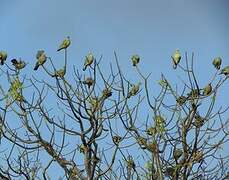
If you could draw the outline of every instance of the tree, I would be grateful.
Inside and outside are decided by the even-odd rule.
[[[61,52],[64,57],[63,68],[57,70],[54,61],[42,50],[38,50],[37,54],[36,73],[43,73],[44,79],[40,80],[34,76],[30,77],[21,73],[27,66],[18,69],[15,62],[26,62],[13,59],[12,66],[8,65],[6,58],[1,68],[1,78],[5,83],[1,84],[1,95],[0,130],[1,140],[0,151],[1,155],[0,174],[1,179],[55,179],[55,171],[62,175],[59,179],[148,179],[228,179],[228,157],[224,155],[222,150],[228,141],[228,117],[224,116],[227,112],[228,107],[215,108],[219,90],[228,78],[228,74],[224,72],[219,76],[222,61],[214,60],[213,65],[216,70],[210,81],[203,88],[198,82],[198,78],[194,70],[194,54],[189,58],[187,53],[176,62],[172,56],[171,62],[186,75],[187,80],[182,79],[177,87],[174,82],[170,82],[163,73],[159,82],[160,90],[156,96],[152,94],[150,87],[150,74],[146,75],[139,67],[140,57],[136,54],[129,59],[136,74],[136,80],[140,77],[140,81],[132,82],[127,79],[120,66],[116,53],[114,53],[115,63],[110,65],[110,74],[104,73],[100,64],[102,57],[98,60],[90,52],[90,63],[85,64],[84,71],[74,68],[68,70],[68,44]],[[72,71],[73,78],[67,78],[65,74]],[[180,61],[184,62],[185,66],[180,65]],[[87,61],[89,56],[85,56]]]

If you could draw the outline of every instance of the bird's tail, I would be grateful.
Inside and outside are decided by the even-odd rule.
[[[62,47],[58,49],[56,50],[59,51],[63,49]]]
[[[84,66],[83,71],[85,71],[87,67],[88,66]]]
[[[37,63],[34,68],[34,70],[38,70],[39,66],[39,64]]]
[[[173,69],[176,69],[177,68],[177,64],[173,57],[171,56],[173,64]]]
[[[13,64],[17,64],[17,60],[16,59],[12,59],[11,61]]]
[[[4,65],[4,61],[2,59],[0,63],[2,64],[0,65]]]

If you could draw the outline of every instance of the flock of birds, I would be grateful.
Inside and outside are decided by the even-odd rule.
[[[35,71],[47,61],[47,57],[44,50],[38,50],[36,56],[37,61],[36,62],[34,69]],[[24,68],[26,66],[26,62],[20,59],[16,60],[15,58],[11,60],[12,64],[15,68],[16,70],[20,70]],[[86,57],[83,69],[85,71],[89,65],[90,66],[93,63],[94,59],[94,57],[92,53],[89,53]],[[71,42],[70,37],[67,37],[67,38],[62,41],[64,42],[62,42],[57,50],[58,51],[62,51],[60,50],[66,49],[70,46]],[[65,68],[55,71],[52,77],[62,77],[64,76],[66,72],[66,68]],[[3,66],[7,58],[7,53],[4,51],[0,51],[0,64]]]
[[[47,61],[47,57],[44,50],[38,50],[36,56],[37,61],[36,62],[34,69],[35,71]],[[175,51],[171,57],[172,59],[173,64],[173,68],[176,69],[179,64],[181,60],[181,54],[179,50],[175,50]],[[22,59],[12,59],[11,61],[16,70],[20,70],[24,68],[26,66],[26,62],[21,60]],[[90,53],[86,56],[83,69],[84,72],[93,62],[94,60],[94,57],[92,53]],[[64,39],[57,50],[58,51],[65,50],[70,46],[71,42],[69,35],[66,39]],[[135,85],[131,85],[132,87],[128,94],[127,93],[127,98],[129,98],[132,96],[136,95],[139,91],[141,83],[139,83]],[[62,69],[56,70],[52,76],[53,77],[64,77],[64,76],[66,72],[66,66]],[[222,60],[220,57],[216,57],[213,61],[212,63],[217,70],[220,70],[221,64],[222,64]],[[0,64],[3,65],[7,58],[7,53],[4,51],[0,51]],[[140,61],[140,57],[137,55],[133,55],[131,58],[132,64],[133,66],[137,66],[137,65]],[[203,93],[205,94],[203,95],[208,95],[212,90],[211,84],[208,84],[204,89]],[[229,66],[227,66],[222,69],[221,69],[220,74],[224,74],[226,77],[229,73]],[[94,83],[92,78],[87,78],[84,82],[84,84],[87,84],[89,88]]]

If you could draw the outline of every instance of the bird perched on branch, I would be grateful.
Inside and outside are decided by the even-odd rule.
[[[208,96],[212,91],[212,87],[210,82],[206,87],[204,87],[203,91],[203,95]]]
[[[131,58],[133,66],[136,66],[140,61],[140,57],[137,55],[133,55]]]
[[[157,132],[157,131],[156,127],[149,127],[146,131],[147,134],[151,136],[155,135]]]
[[[192,123],[198,128],[199,128],[204,125],[205,121],[205,119],[198,114],[196,114],[195,117],[195,121]]]
[[[127,158],[126,162],[127,166],[127,167],[129,171],[133,169],[134,171],[136,166],[133,158],[133,157],[129,155]]]
[[[174,63],[173,68],[176,69],[177,67],[177,66],[179,63],[181,59],[181,55],[179,50],[176,50],[172,56],[171,56],[173,61],[173,65]]]
[[[139,91],[141,83],[140,82],[137,84],[132,86],[131,90],[128,92],[127,97],[128,98],[132,97],[130,96],[135,96]]]
[[[7,53],[4,51],[0,51],[0,64],[3,65],[4,65],[5,60],[6,62],[7,57]]]
[[[17,59],[13,59],[11,60],[13,67],[14,65],[15,69],[19,70],[24,68],[26,65],[25,61],[20,60],[22,59],[16,60]]]
[[[64,76],[66,73],[66,69],[64,66],[64,68],[57,70],[56,70],[52,76],[53,77],[60,77],[60,78],[64,77]]]
[[[217,70],[219,70],[222,62],[222,59],[220,57],[216,57],[216,59],[215,57],[212,63]]]
[[[229,66],[224,67],[221,71],[220,74],[224,74],[226,77],[229,73]]]
[[[106,99],[107,98],[111,97],[112,95],[112,93],[111,88],[105,88],[102,92],[102,97]]]
[[[89,89],[95,82],[91,77],[87,77],[82,83],[87,85]]]
[[[57,51],[59,51],[63,49],[67,49],[70,45],[71,43],[70,38],[68,35],[67,38],[63,40],[63,41],[60,45]]]
[[[39,67],[40,66],[44,64],[46,62],[47,58],[45,54],[45,51],[43,50],[38,50],[36,56],[37,61],[35,65],[34,70],[37,70]]]
[[[143,137],[139,136],[140,137],[136,137],[138,138],[136,139],[138,144],[139,144],[142,149],[146,149],[147,143],[147,139]]]
[[[87,67],[91,65],[93,63],[94,59],[94,57],[92,53],[89,53],[86,57],[85,59],[83,71],[85,71]]]

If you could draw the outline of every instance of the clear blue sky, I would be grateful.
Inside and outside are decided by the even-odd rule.
[[[201,85],[205,85],[209,79],[209,75],[213,73],[214,69],[211,64],[213,58],[217,56],[221,56],[223,60],[223,66],[229,65],[229,0],[113,0],[115,1],[107,0],[41,0],[0,0],[0,49],[8,52],[9,59],[15,57],[20,57],[29,63],[24,73],[30,72],[34,65],[36,52],[39,49],[45,49],[48,55],[53,57],[56,61],[57,66],[62,64],[61,59],[62,57],[56,50],[60,42],[69,34],[73,43],[69,49],[70,62],[69,64],[70,70],[73,63],[76,67],[81,68],[84,56],[90,51],[94,53],[96,57],[103,55],[103,63],[114,62],[113,50],[117,52],[121,64],[124,70],[128,70],[131,66],[130,61],[130,56],[136,53],[140,55],[142,59],[140,66],[146,72],[153,72],[152,81],[157,81],[160,77],[160,73],[163,72],[173,80],[177,80],[178,73],[171,68],[171,61],[170,57],[174,50],[178,48],[183,53],[186,51],[190,53],[195,51],[196,57],[196,70],[198,74]],[[228,81],[224,86],[221,91],[225,99],[229,95]],[[222,97],[220,97],[220,103],[226,106],[228,103],[224,102]],[[131,76],[136,73],[129,72],[129,77],[134,80]],[[68,71],[69,76],[72,71]]]
[[[229,11],[227,11],[229,4],[228,0],[221,0],[217,1],[213,0],[194,0],[190,1],[180,0],[162,0],[158,1],[154,0],[118,0],[114,1],[102,0],[91,1],[81,0],[68,0],[64,1],[58,0],[32,0],[34,1],[24,0],[16,1],[0,0],[1,4],[0,19],[0,29],[1,49],[5,49],[9,53],[9,57],[21,57],[33,65],[35,60],[34,57],[37,50],[41,48],[45,49],[49,55],[59,60],[62,56],[56,53],[56,49],[60,41],[69,34],[72,40],[72,45],[70,51],[71,63],[82,67],[84,55],[91,51],[98,57],[102,54],[104,58],[104,62],[109,62],[113,60],[113,50],[117,51],[117,53],[123,66],[130,66],[129,59],[132,54],[137,53],[141,56],[143,61],[141,65],[147,72],[152,71],[158,79],[161,72],[172,72],[170,54],[178,47],[183,53],[186,51],[196,53],[196,60],[201,70],[201,75],[207,79],[209,71],[214,70],[209,65],[214,56],[222,56],[225,65],[229,63],[229,25],[228,21],[229,17]],[[208,72],[204,72],[201,67],[209,68]]]

